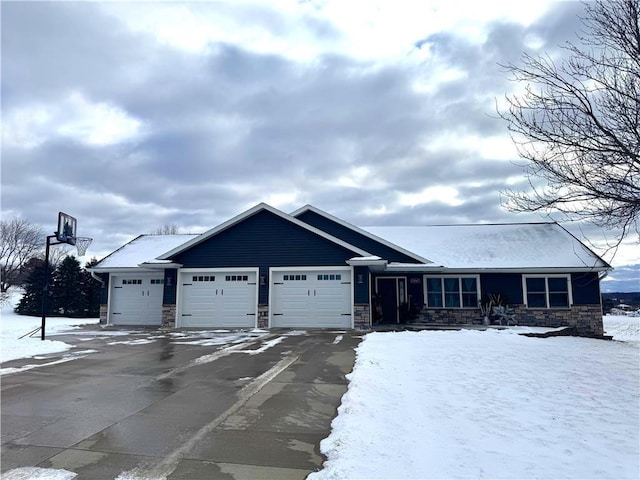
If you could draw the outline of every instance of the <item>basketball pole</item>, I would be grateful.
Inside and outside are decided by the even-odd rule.
[[[43,292],[42,299],[42,308],[41,331],[41,340],[44,341],[45,339],[46,312],[47,304],[48,289],[49,279],[49,260],[50,246],[59,244],[64,242],[51,243],[51,239],[57,238],[57,235],[51,235],[46,237],[45,261],[44,272]]]

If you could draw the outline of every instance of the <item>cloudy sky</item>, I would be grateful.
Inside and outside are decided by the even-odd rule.
[[[574,39],[583,5],[575,1],[299,0],[231,0],[204,2],[2,2],[2,219],[22,216],[52,233],[59,209],[78,217],[80,235],[94,238],[89,254],[100,258],[141,233],[150,233],[165,224],[178,224],[182,232],[202,232],[262,201],[287,212],[309,203],[359,226],[544,221],[550,218],[507,212],[501,205],[501,191],[527,185],[504,123],[494,114],[505,95],[523,87],[510,83],[498,63],[517,62],[523,52],[557,54],[557,44]],[[614,235],[588,225],[565,225],[578,236],[598,245]],[[619,250],[613,264],[618,267],[639,263],[637,248],[629,245]],[[610,277],[637,283],[638,270],[619,268]]]

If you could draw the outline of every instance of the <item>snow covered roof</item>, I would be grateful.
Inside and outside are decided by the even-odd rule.
[[[456,269],[585,269],[604,270],[611,267],[566,230],[556,223],[529,223],[527,224],[488,224],[466,225],[364,227],[370,232],[447,268]]]
[[[91,270],[102,270],[122,268],[134,268],[143,263],[161,263],[155,259],[163,254],[192,239],[199,236],[194,234],[185,234],[163,235],[150,234],[148,235],[141,235],[112,253],[97,263]]]

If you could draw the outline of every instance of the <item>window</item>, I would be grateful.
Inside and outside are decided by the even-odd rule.
[[[164,284],[164,279],[151,279],[151,281],[150,281],[152,285],[159,285]]]
[[[305,281],[307,278],[307,276],[303,274],[301,275],[284,275],[283,278],[284,281]]]
[[[142,280],[140,279],[123,279],[122,282],[123,285],[142,285]]]
[[[215,276],[205,275],[196,275],[192,276],[192,281],[195,282],[211,282],[215,281]]]
[[[525,296],[528,308],[568,308],[571,303],[570,281],[568,275],[552,276],[541,276],[524,276]]]
[[[227,275],[226,274],[225,279],[227,282],[232,281],[230,282],[243,281],[248,281],[248,276],[246,275]]]
[[[341,280],[341,274],[318,274],[317,276],[317,280],[323,281],[332,280]]]
[[[477,276],[468,276],[463,277],[445,276],[440,277],[432,276],[425,276],[425,302],[428,308],[477,308],[478,304],[479,280]]]

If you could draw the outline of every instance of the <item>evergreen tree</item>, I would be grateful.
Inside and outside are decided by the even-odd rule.
[[[88,317],[99,317],[99,313],[101,289],[101,283],[91,276],[87,269],[92,267],[97,263],[97,259],[92,258],[90,262],[87,262],[82,272],[83,311],[84,310],[83,316]]]
[[[31,269],[24,284],[25,292],[22,298],[15,309],[16,313],[25,315],[38,316],[42,314],[42,298],[44,283],[44,278],[45,262],[41,259],[31,262]],[[51,289],[49,288],[48,292],[46,314],[52,313]],[[49,285],[52,285],[52,273],[53,269],[50,264],[49,269]]]
[[[84,312],[83,285],[83,277],[79,261],[72,255],[64,258],[57,267],[53,276],[52,292],[53,310],[57,313],[64,316],[83,316]]]

